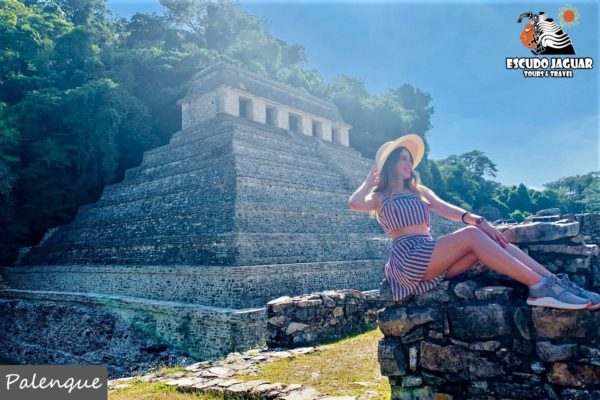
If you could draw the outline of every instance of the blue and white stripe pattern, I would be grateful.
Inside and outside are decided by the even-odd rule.
[[[404,193],[386,198],[381,206],[378,215],[378,219],[387,234],[394,229],[402,228],[407,226],[426,223],[429,227],[430,215],[429,205],[423,202],[413,193]]]
[[[390,285],[394,301],[399,301],[412,294],[417,295],[421,294],[432,289],[442,282],[445,277],[446,272],[430,280],[423,281],[422,278],[428,267],[436,241],[428,234],[423,235],[411,235],[401,236],[395,239],[392,244],[388,261],[384,268],[384,274]]]
[[[430,290],[442,282],[446,275],[446,272],[430,280],[423,281],[422,278],[428,267],[436,242],[429,234],[412,234],[398,237],[393,241],[390,251],[388,260],[384,268],[384,274],[390,285],[394,301],[399,301],[412,294],[418,295]],[[424,224],[430,225],[430,213],[429,204],[422,202],[413,192],[394,196],[385,199],[378,213],[378,219],[386,232],[411,225]]]

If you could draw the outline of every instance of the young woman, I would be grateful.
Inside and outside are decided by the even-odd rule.
[[[412,294],[418,295],[436,286],[445,278],[451,278],[481,263],[497,272],[507,275],[529,287],[528,304],[532,305],[575,310],[600,308],[600,295],[580,288],[566,278],[557,277],[506,239],[499,231],[484,218],[466,211],[439,198],[433,191],[421,184],[418,173],[414,170],[424,155],[424,143],[418,135],[411,134],[383,144],[376,154],[376,162],[366,179],[349,199],[349,207],[355,211],[369,212],[376,217],[386,233],[393,238],[388,261],[384,268],[384,274],[391,287],[394,301],[398,301]],[[429,233],[430,210],[454,221],[461,221],[469,225],[450,234],[433,239]]]

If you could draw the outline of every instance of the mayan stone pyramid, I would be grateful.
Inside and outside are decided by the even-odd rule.
[[[141,165],[127,171],[123,182],[107,186],[98,202],[82,206],[71,223],[50,230],[36,247],[24,249],[17,265],[3,269],[4,279],[10,289],[2,291],[2,296],[24,299],[34,305],[42,301],[76,302],[91,307],[105,307],[170,346],[198,357],[211,357],[245,349],[263,342],[266,328],[265,304],[276,297],[333,289],[378,289],[389,244],[373,218],[347,209],[348,197],[364,178],[373,162],[349,147],[349,128],[333,104],[222,62],[210,66],[195,76],[185,98],[181,100],[182,130],[174,134],[168,145],[145,152]]]

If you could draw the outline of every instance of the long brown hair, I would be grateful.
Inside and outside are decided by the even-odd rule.
[[[371,192],[380,192],[387,196],[393,188],[393,183],[401,179],[396,167],[401,155],[402,150],[406,150],[410,156],[411,162],[414,160],[412,155],[406,147],[399,147],[390,153],[383,166],[382,171],[378,171],[379,179],[379,184],[373,188]],[[411,171],[411,177],[403,180],[403,186],[413,192],[422,201],[428,203],[423,193],[427,188],[421,184],[420,176],[418,172],[413,169]],[[378,214],[379,210],[371,210],[370,215],[378,219],[379,215]]]

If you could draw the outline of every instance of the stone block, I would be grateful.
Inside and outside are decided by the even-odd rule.
[[[484,358],[477,356],[461,347],[455,346],[442,346],[424,341],[421,344],[419,365],[423,368],[433,371],[455,374],[466,379],[470,377],[491,377],[498,376],[504,373],[502,366]]]
[[[381,374],[388,377],[397,376],[404,376],[406,373],[406,361],[400,344],[395,338],[384,338],[379,341],[378,348],[378,360],[380,364]]]
[[[456,285],[453,290],[455,295],[460,299],[465,300],[473,300],[475,297],[475,290],[480,286],[476,282],[471,280],[466,280],[468,281],[461,282]]]
[[[578,311],[564,310],[540,307],[532,307],[532,319],[535,331],[540,337],[551,338],[584,338],[587,332],[591,332],[591,327],[592,317],[590,312],[584,310]]]
[[[442,322],[442,314],[440,310],[432,308],[417,309],[413,309],[402,307],[388,307],[378,314],[378,325],[383,334],[387,336],[395,336],[402,337],[413,329],[434,322]]]
[[[597,385],[600,381],[600,366],[574,363],[562,363],[558,362],[553,365],[549,377],[550,382],[558,385],[569,386],[575,386],[584,388],[593,385]]]
[[[551,241],[576,236],[579,232],[579,222],[564,223],[548,222],[533,222],[533,223],[505,226],[499,226],[498,228],[511,243],[527,243]]]
[[[489,286],[481,288],[475,291],[475,297],[479,300],[484,301],[488,300],[500,302],[505,301],[507,302],[511,300],[514,292],[514,289],[508,287],[500,286]]]
[[[548,341],[542,341],[536,343],[536,351],[539,357],[544,361],[551,362],[569,360],[575,358],[577,353],[577,345],[575,344],[554,345]]]
[[[448,312],[452,325],[452,333],[457,337],[467,339],[481,339],[492,338],[509,334],[510,332],[510,326],[506,314],[506,310],[498,304],[490,304],[479,306],[462,306],[464,307],[453,306],[449,307]]]

